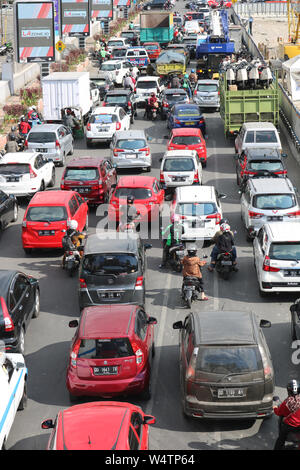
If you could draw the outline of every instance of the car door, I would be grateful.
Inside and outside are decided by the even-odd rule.
[[[8,224],[11,221],[12,217],[13,208],[12,199],[8,197],[8,195],[1,190],[0,191],[0,229],[4,229]]]
[[[12,319],[15,325],[18,324],[18,332],[24,323],[26,329],[32,314],[34,305],[34,290],[29,281],[23,274],[19,273],[14,278],[12,282],[10,287],[9,298],[9,308],[13,307],[12,312]]]
[[[191,331],[191,325],[192,327],[191,319],[190,315],[186,317],[184,322],[183,327],[181,330],[181,334],[180,355],[180,362],[181,372],[180,377],[181,391],[183,398],[185,394],[185,380],[189,362],[188,351],[189,338]]]
[[[47,162],[45,158],[43,158],[42,154],[40,154],[36,156],[33,166],[36,173],[39,181],[41,182],[36,184],[41,185],[39,184],[43,181],[45,186],[47,185],[49,181],[49,177],[47,173],[47,168],[46,164]]]
[[[241,214],[242,220],[243,220],[246,227],[248,227],[249,221],[248,212],[250,203],[251,195],[249,187],[247,185],[244,192],[241,194],[241,198],[240,202],[241,206]]]
[[[86,208],[87,206],[83,198],[77,192],[73,197],[75,198],[76,202],[76,204],[74,200],[75,211],[75,215],[74,217],[78,222],[78,231],[82,231],[87,224],[87,212]]]
[[[8,435],[14,421],[19,401],[18,399],[19,391],[22,387],[18,387],[18,383],[20,374],[21,373],[16,371],[10,359],[6,355],[5,361],[2,367],[3,373],[1,373],[1,389],[1,396],[2,404],[1,408],[5,410],[2,417],[3,421],[0,431],[1,435],[4,431],[4,435]]]
[[[129,115],[127,115],[123,109],[124,108],[120,108],[119,113],[119,120],[121,124],[121,130],[129,130],[130,124],[130,119]]]
[[[141,418],[141,424],[139,419],[136,415],[140,413],[133,412],[131,416],[128,433],[128,442],[130,450],[139,450],[140,448],[140,439],[139,435],[141,434],[141,428],[143,420]]]
[[[256,269],[257,277],[260,283],[261,275],[261,271],[263,264],[265,256],[265,251],[264,236],[265,238],[264,230],[265,229],[261,228],[258,233],[253,242],[253,251],[254,261]]]
[[[152,346],[152,330],[153,330],[152,326],[148,324],[148,319],[146,314],[144,310],[143,309],[139,309],[136,313],[136,333],[141,340],[143,344],[143,346],[145,353],[145,359],[148,359],[151,366],[151,354],[150,354]]]
[[[113,167],[111,162],[108,160],[107,160],[103,162],[103,166],[106,173],[106,180],[107,192],[109,196],[111,192],[111,186],[117,182],[117,177],[115,168]]]

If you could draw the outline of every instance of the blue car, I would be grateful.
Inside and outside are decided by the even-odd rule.
[[[167,125],[168,129],[181,128],[191,127],[196,128],[200,128],[204,137],[206,133],[206,129],[205,120],[200,109],[198,105],[194,104],[175,104],[171,109],[168,115]]]

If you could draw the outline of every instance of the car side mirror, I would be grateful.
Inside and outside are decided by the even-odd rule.
[[[155,424],[156,422],[156,418],[153,416],[149,415],[145,415],[143,420],[143,424],[148,424],[146,425]]]
[[[16,370],[17,370],[21,369],[25,367],[25,364],[21,362],[17,362],[16,365]]]
[[[115,183],[110,186],[112,187],[110,188],[115,189],[117,185]]]
[[[260,319],[260,324],[258,325],[262,328],[270,328],[271,326],[271,322],[267,320],[262,319],[261,321]]]
[[[152,244],[150,244],[146,243],[145,245],[144,243],[144,249],[147,250],[152,248]]]
[[[173,329],[182,329],[183,327],[183,323],[182,321],[178,321],[174,323],[173,324]]]
[[[49,429],[54,428],[54,423],[52,419],[49,419],[42,421],[41,426],[42,429]]]
[[[148,324],[157,324],[157,319],[154,317],[150,316],[148,319]]]
[[[218,198],[220,199],[224,199],[228,196],[226,194],[222,194],[222,193],[218,195]]]
[[[78,327],[78,320],[73,320],[68,323],[70,324],[68,324],[70,328],[74,328]]]
[[[287,158],[288,155],[284,153],[285,154],[281,154],[281,155],[283,158]]]

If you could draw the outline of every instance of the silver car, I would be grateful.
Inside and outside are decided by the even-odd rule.
[[[220,106],[219,87],[219,82],[216,80],[204,79],[202,80],[198,80],[195,90],[193,99],[195,103],[199,105],[202,108],[214,108],[218,110]]]
[[[26,144],[27,149],[33,152],[43,153],[47,158],[53,160],[54,163],[64,167],[67,155],[72,155],[74,151],[74,141],[72,133],[68,128],[61,124],[42,124],[34,127],[29,131]]]
[[[131,130],[129,131],[117,131],[114,135],[110,146],[111,152],[111,162],[118,168],[141,168],[149,172],[151,169],[152,159],[149,145],[144,130]]]

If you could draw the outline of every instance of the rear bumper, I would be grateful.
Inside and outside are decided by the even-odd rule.
[[[111,291],[111,295],[115,292],[120,292],[120,297],[114,297],[100,298],[96,300],[94,295],[92,296],[88,291],[88,289],[79,289],[78,295],[79,297],[79,305],[81,309],[88,307],[97,305],[114,304],[123,304],[144,305],[145,289],[137,290],[124,290],[116,288]],[[99,287],[99,291],[102,290],[108,294],[110,293],[110,290]]]
[[[295,283],[291,280],[288,282],[267,282],[263,281],[261,284],[261,287],[260,287],[262,291],[267,293],[278,292],[300,292],[300,282],[295,281]]]

